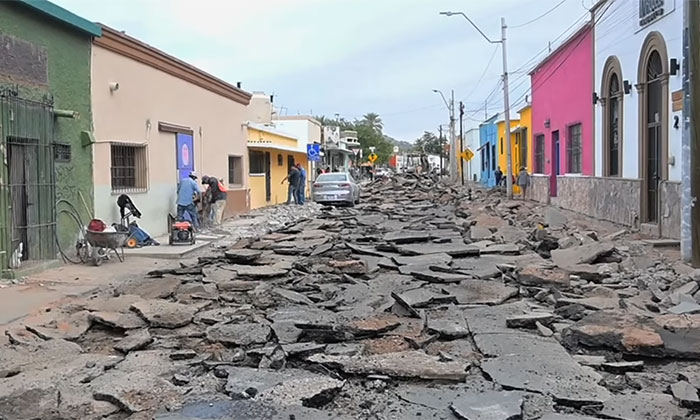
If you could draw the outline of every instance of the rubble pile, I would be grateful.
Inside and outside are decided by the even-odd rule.
[[[327,207],[305,219],[258,236],[237,240],[177,268],[157,270],[103,294],[53,310],[53,321],[5,331],[12,344],[0,349],[0,418],[17,419],[417,419],[684,419],[699,418],[700,356],[700,275],[682,265],[673,263],[626,231],[595,229],[561,211],[521,201],[506,201],[499,192],[459,189],[416,175],[374,182],[364,188],[361,204],[353,208]]]

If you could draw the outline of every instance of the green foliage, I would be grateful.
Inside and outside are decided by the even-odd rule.
[[[415,152],[423,152],[427,154],[441,155],[443,151],[443,146],[446,142],[446,139],[441,139],[437,137],[433,132],[425,131],[421,137],[416,140],[415,145]]]
[[[358,139],[363,151],[364,161],[371,152],[369,147],[375,147],[374,153],[378,154],[377,164],[386,164],[393,153],[393,148],[395,144],[390,137],[383,135],[383,123],[380,116],[375,113],[366,113],[362,119],[351,122],[342,118],[338,119],[331,119],[324,116],[320,116],[314,117],[320,122],[326,126],[339,127],[341,131],[348,130],[352,130],[358,132]]]

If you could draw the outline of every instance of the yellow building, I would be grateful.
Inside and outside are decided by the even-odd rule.
[[[525,167],[531,173],[532,162],[531,137],[530,128],[532,123],[531,114],[531,106],[527,105],[519,111],[520,119],[511,120],[511,140],[510,142],[513,174],[516,179],[521,167]],[[497,122],[498,132],[498,137],[499,165],[504,175],[507,173],[507,159],[505,137],[505,122],[501,120]],[[514,193],[520,192],[518,187],[514,185]]]
[[[286,203],[288,195],[288,183],[282,182],[289,172],[289,168],[297,163],[301,163],[307,171],[307,187],[309,178],[307,154],[299,151],[298,139],[292,135],[277,130],[274,126],[256,123],[247,123],[249,160],[248,183],[250,187],[250,208],[254,209],[270,205]],[[308,187],[305,195],[308,195]]]

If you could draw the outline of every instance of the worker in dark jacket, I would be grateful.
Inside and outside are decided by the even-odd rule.
[[[221,224],[223,220],[223,214],[227,197],[226,189],[222,182],[215,177],[212,177],[204,175],[202,178],[202,184],[207,186],[206,195],[208,199],[204,204],[210,206],[210,211],[208,215],[211,222],[217,225]]]
[[[288,190],[288,198],[286,204],[292,204],[292,199],[296,205],[298,202],[297,190],[299,185],[301,174],[299,170],[295,166],[291,166],[288,175],[282,180],[281,184],[284,184],[285,180],[289,183]]]

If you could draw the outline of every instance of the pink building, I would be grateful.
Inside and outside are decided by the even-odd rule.
[[[533,174],[534,172],[533,198],[548,203],[551,197],[558,197],[550,201],[563,207],[571,208],[566,203],[570,199],[575,200],[575,178],[594,175],[593,76],[593,41],[592,26],[588,23],[568,39],[547,57],[530,73],[532,92]]]

